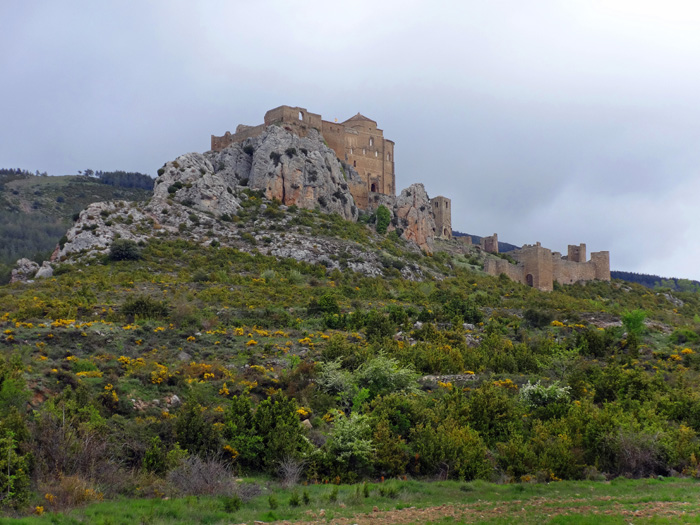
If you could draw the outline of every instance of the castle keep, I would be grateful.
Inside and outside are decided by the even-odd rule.
[[[238,125],[234,134],[227,131],[222,137],[211,135],[211,150],[219,151],[234,143],[241,142],[251,137],[259,136],[268,126],[275,125],[281,126],[303,138],[311,128],[320,131],[329,147],[334,150],[339,159],[355,169],[362,180],[361,184],[350,184],[350,191],[358,207],[366,210],[369,206],[369,198],[372,193],[395,196],[394,142],[384,138],[382,130],[378,128],[376,122],[358,113],[342,123],[325,121],[321,116],[299,107],[280,106],[267,112],[264,117],[264,123],[256,126]]]
[[[487,273],[494,276],[504,274],[513,280],[544,291],[552,291],[554,281],[564,284],[571,284],[581,281],[598,280],[611,281],[610,273],[609,252],[605,251],[591,253],[591,260],[586,262],[586,244],[569,245],[567,256],[562,256],[560,252],[555,252],[543,247],[539,242],[534,245],[525,245],[520,249],[508,253],[518,262],[514,265],[504,259],[486,259],[484,269]]]

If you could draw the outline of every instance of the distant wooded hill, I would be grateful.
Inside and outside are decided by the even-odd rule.
[[[38,171],[33,173],[19,168],[0,168],[0,283],[7,281],[11,268],[17,259],[24,257],[36,260],[46,259],[73,221],[73,217],[90,203],[111,200],[124,200],[133,201],[146,200],[151,197],[154,180],[147,175],[135,172],[113,171],[109,172],[85,170],[85,175],[49,176]]]
[[[679,291],[691,291],[696,292],[700,291],[700,282],[694,280],[674,278],[666,278],[655,275],[621,271],[611,271],[611,277],[614,279],[620,279],[630,282],[637,283],[649,288],[668,288]]]

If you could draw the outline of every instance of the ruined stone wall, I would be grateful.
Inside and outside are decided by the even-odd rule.
[[[582,262],[572,261],[565,259],[554,257],[552,263],[553,273],[553,280],[563,284],[573,284],[580,281],[588,281],[596,279],[595,274],[595,265],[590,262]]]
[[[487,259],[484,266],[484,270],[488,275],[497,276],[504,274],[514,281],[522,284],[526,284],[523,272],[523,267],[514,265],[503,259]]]
[[[437,196],[431,200],[431,204],[436,226],[436,236],[445,239],[452,239],[451,210],[451,200],[443,196]]]
[[[552,291],[554,281],[564,284],[572,284],[583,281],[599,280],[610,281],[610,274],[609,251],[591,253],[591,261],[585,261],[586,245],[569,245],[567,256],[563,258],[560,252],[552,253],[549,249],[543,248],[539,242],[534,245],[525,245],[520,249],[509,253],[518,261],[517,265],[512,265],[502,260],[486,261],[485,270],[488,274],[496,276],[504,273],[514,280],[545,291]]]

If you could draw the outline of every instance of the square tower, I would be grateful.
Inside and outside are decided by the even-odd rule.
[[[452,239],[451,212],[451,199],[441,196],[431,199],[432,212],[433,212],[436,228],[436,236],[445,239]]]

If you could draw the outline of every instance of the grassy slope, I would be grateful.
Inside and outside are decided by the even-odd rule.
[[[82,384],[96,401],[110,384],[120,399],[117,406],[100,408],[107,423],[126,418],[153,422],[163,419],[162,408],[149,402],[175,393],[183,399],[195,397],[212,409],[227,402],[220,393],[225,383],[232,394],[249,393],[255,400],[265,399],[271,391],[282,389],[311,411],[318,432],[332,432],[321,416],[334,405],[300,383],[294,367],[324,359],[323,352],[334,332],[349,337],[354,330],[328,330],[321,316],[307,313],[309,302],[331,292],[344,313],[399,306],[409,312],[403,331],[419,319],[437,321],[440,333],[452,330],[449,318],[441,317],[444,293],[456,294],[476,304],[485,317],[483,325],[476,326],[470,334],[482,341],[495,331],[512,340],[554,339],[564,347],[581,329],[615,323],[624,312],[643,307],[651,321],[636,358],[625,350],[620,332],[616,352],[608,358],[609,365],[636,370],[649,381],[660,374],[671,384],[679,381],[698,389],[696,340],[677,346],[668,337],[677,328],[694,329],[699,302],[697,294],[677,294],[685,303],[680,307],[640,286],[609,282],[569,286],[548,294],[474,271],[464,255],[443,253],[411,260],[443,278],[416,283],[400,279],[395,268],[387,267],[385,277],[371,278],[349,272],[328,272],[323,266],[242,253],[228,248],[203,248],[188,242],[155,240],[144,248],[142,261],[102,262],[62,267],[54,280],[0,287],[0,348],[17,358],[33,395],[32,406],[39,410],[43,401],[61,395],[70,385]],[[477,484],[472,492],[460,492],[457,484],[418,485],[401,483],[399,504],[427,506],[450,502],[498,501],[547,492],[548,497],[569,501],[572,492],[597,486],[566,483],[544,486],[517,485],[513,488]],[[167,502],[130,500],[131,516],[125,515],[126,502],[106,503],[76,512],[73,517],[89,522],[119,523],[150,515],[154,524],[176,518],[186,522],[196,515],[211,524],[228,519],[205,499]],[[478,385],[509,378],[520,386],[528,380],[565,378],[577,366],[598,366],[597,360],[583,355],[539,356],[542,361],[534,370],[504,371],[488,360],[477,361],[471,350],[464,350],[465,366],[476,371]],[[695,491],[695,484],[678,481],[647,490],[645,484],[635,485],[621,496],[628,507],[649,500],[677,500],[684,491]],[[140,295],[167,302],[169,313],[162,318],[130,319],[120,311],[124,303]],[[551,313],[560,325],[528,329],[521,316],[528,307]],[[259,519],[266,511],[264,499],[241,513],[241,519]],[[326,230],[325,217],[305,214],[319,236]],[[354,350],[360,355],[377,351],[359,334]],[[383,248],[398,257],[403,252],[401,242],[386,240]],[[592,488],[612,496],[624,482]],[[385,341],[384,350],[410,364],[397,347]],[[305,510],[282,510],[276,515],[281,518],[302,517]],[[363,505],[332,509],[341,514],[367,511]],[[312,487],[314,501],[320,501],[325,487]],[[119,357],[142,360],[143,365],[125,365]],[[164,382],[153,381],[163,365],[167,370]],[[593,405],[592,393],[579,395],[578,400]],[[97,377],[77,376],[79,370],[98,371]],[[349,499],[350,486],[341,488],[341,502]],[[371,502],[382,508],[396,507],[396,502]],[[429,394],[440,400],[446,393],[440,389]],[[145,403],[135,411],[131,399]],[[682,347],[692,348],[694,353],[680,354]],[[644,496],[630,496],[642,487]],[[613,505],[601,498],[596,505]],[[561,497],[546,491],[561,490]],[[347,229],[361,235],[354,225]]]
[[[350,523],[367,524],[390,523],[489,523],[558,524],[572,523],[611,524],[642,523],[700,523],[700,484],[692,480],[629,480],[618,479],[606,483],[585,481],[544,484],[518,484],[506,486],[478,481],[469,483],[401,481],[368,484],[368,497],[363,497],[364,485],[343,485],[338,488],[337,500],[332,501],[333,485],[312,485],[291,490],[272,485],[237,511],[226,512],[223,499],[207,497],[164,500],[152,499],[133,499],[99,503],[69,512],[12,520],[13,523],[32,524],[54,523],[59,524],[88,523],[98,525],[129,525],[133,523],[165,524],[178,523],[205,523],[212,524],[266,522],[283,520],[306,523]],[[289,504],[292,493],[301,496],[306,491],[311,502],[294,507]],[[273,493],[278,505],[274,510],[270,508],[269,497]]]

